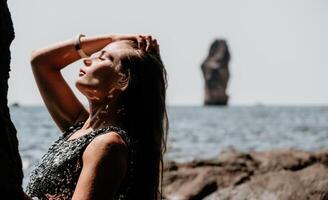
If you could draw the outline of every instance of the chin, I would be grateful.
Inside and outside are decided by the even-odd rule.
[[[75,86],[83,95],[85,90],[84,88],[85,88],[84,84],[82,84],[82,83],[79,79],[75,82]]]
[[[75,86],[78,90],[80,86],[80,84],[79,79],[78,78],[75,82]]]
[[[87,79],[83,78],[83,76],[79,77],[77,80],[76,78],[75,85],[78,89],[80,88],[84,88],[88,86],[89,84]]]
[[[93,92],[95,91],[95,87],[94,89],[91,85],[86,84],[85,81],[82,81],[78,79],[75,83],[75,87],[85,96],[88,98],[90,95],[93,96],[94,96]]]

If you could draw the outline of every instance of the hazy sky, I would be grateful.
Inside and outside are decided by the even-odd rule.
[[[9,84],[9,103],[18,102],[25,104],[43,104],[42,100],[33,77],[29,62],[30,55],[32,50],[45,45],[74,37],[79,33],[90,35],[110,33],[148,33],[158,38],[161,49],[162,57],[167,69],[169,78],[168,99],[168,105],[201,105],[203,100],[203,83],[200,66],[207,54],[209,46],[216,37],[227,39],[232,56],[230,65],[231,75],[228,92],[231,98],[231,104],[254,104],[258,103],[269,104],[328,104],[328,1],[322,0],[231,0],[227,1],[211,0],[194,1],[188,0],[176,0],[154,1],[149,0],[127,1],[94,0],[90,1],[72,0],[9,0],[8,4],[12,14],[16,34],[16,38],[11,46],[12,52],[12,69]],[[63,70],[64,76],[72,88],[82,63],[79,61]],[[77,95],[86,103],[86,99],[74,88]]]

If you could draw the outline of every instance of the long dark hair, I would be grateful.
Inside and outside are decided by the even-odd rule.
[[[137,143],[136,158],[136,167],[133,191],[133,199],[157,200],[162,198],[163,156],[166,150],[166,143],[169,125],[166,107],[167,74],[159,53],[153,52],[146,52],[137,48],[135,43],[130,42],[133,49],[127,51],[121,57],[121,70],[130,76],[128,88],[121,95],[121,101],[125,108],[126,116],[122,119],[129,132]]]

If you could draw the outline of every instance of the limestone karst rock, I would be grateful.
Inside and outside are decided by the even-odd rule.
[[[8,91],[8,83],[10,67],[10,61],[11,57],[9,48],[11,43],[14,38],[14,31],[10,13],[7,4],[7,0],[0,0],[0,132],[1,136],[0,143],[0,158],[1,162],[0,169],[0,188],[1,198],[14,199],[22,199],[22,178],[23,180],[22,163],[18,149],[18,141],[16,135],[17,132],[11,120],[8,105],[7,95]]]
[[[205,94],[204,105],[228,105],[228,96],[226,92],[227,86],[229,79],[230,74],[229,73],[229,67],[230,55],[226,40],[218,39],[211,44],[208,56],[203,63],[201,67],[205,83]]]

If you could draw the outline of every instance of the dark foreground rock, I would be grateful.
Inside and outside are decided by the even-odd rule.
[[[14,38],[14,31],[12,22],[9,10],[7,4],[7,0],[0,0],[0,158],[1,162],[0,169],[0,191],[1,195],[0,199],[13,199],[17,200],[22,199],[22,187],[21,187],[23,176],[21,159],[18,150],[18,143],[16,135],[16,130],[11,120],[9,111],[7,98],[8,90],[8,83],[10,67],[10,50],[9,48],[11,43]]]
[[[302,199],[328,200],[328,151],[312,152],[308,152],[300,150],[275,150],[264,152],[253,152],[245,153],[234,150],[230,150],[221,153],[216,159],[209,160],[195,161],[188,163],[181,163],[169,162],[166,164],[163,183],[164,187],[165,198],[175,200],[192,200],[196,199],[215,200],[251,200],[255,199],[274,200],[304,200]]]

